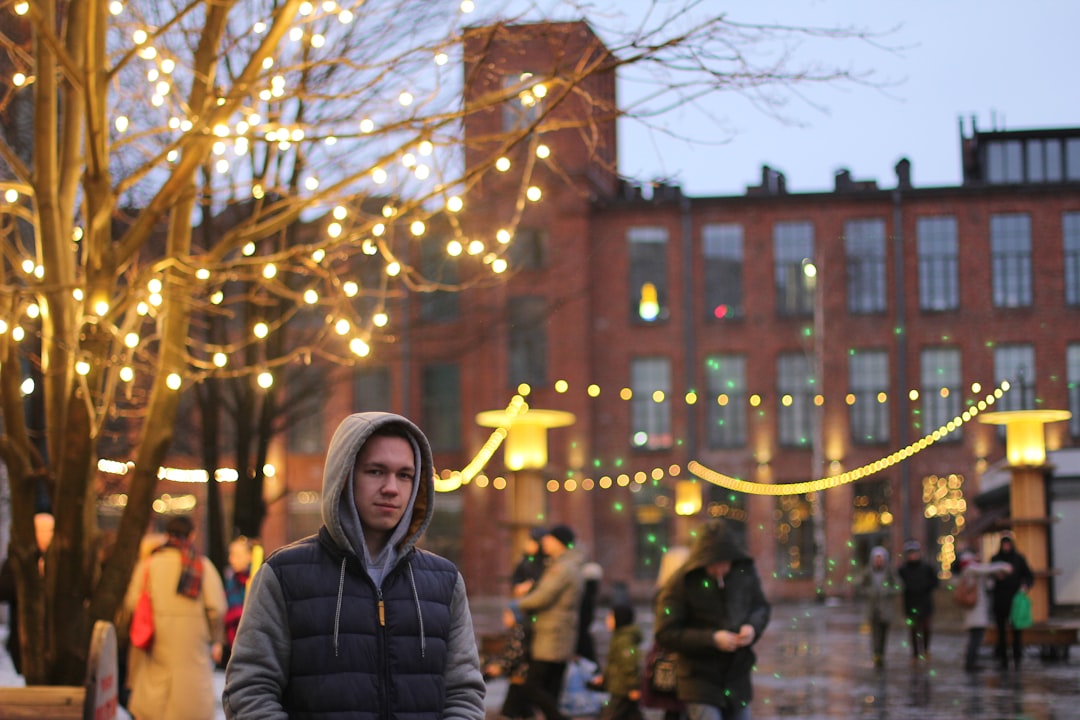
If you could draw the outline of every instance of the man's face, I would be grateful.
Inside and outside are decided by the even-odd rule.
[[[354,499],[365,534],[371,532],[387,535],[392,532],[402,518],[410,501],[416,470],[412,445],[405,439],[398,437],[374,436],[368,440],[357,455],[354,478]]]
[[[551,535],[544,535],[541,540],[541,546],[545,554],[554,558],[558,557],[567,549],[558,539]]]

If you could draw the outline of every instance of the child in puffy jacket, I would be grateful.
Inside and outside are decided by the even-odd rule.
[[[606,619],[608,628],[612,633],[604,673],[593,680],[595,684],[601,684],[611,696],[601,715],[602,720],[639,720],[643,718],[639,705],[641,694],[641,654],[639,649],[642,641],[642,632],[634,622],[634,611],[631,605],[616,605],[610,609]]]

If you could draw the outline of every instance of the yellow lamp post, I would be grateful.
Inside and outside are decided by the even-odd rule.
[[[511,485],[511,524],[513,557],[517,557],[523,550],[530,528],[546,517],[547,500],[543,472],[547,464],[547,429],[568,426],[575,422],[575,416],[571,412],[531,408],[526,405],[513,414],[501,409],[477,413],[476,421],[481,427],[507,428],[507,436],[504,442],[504,461],[506,468],[514,473]]]
[[[675,483],[675,511],[677,515],[686,517],[693,516],[700,512],[702,506],[703,496],[701,484],[693,480],[681,480]]]
[[[1010,498],[1010,516],[1017,549],[1025,555],[1035,577],[1035,584],[1029,593],[1032,605],[1032,617],[1035,622],[1045,621],[1049,615],[1049,595],[1048,580],[1051,570],[1048,566],[1048,524],[1045,476],[1046,464],[1044,424],[1068,420],[1072,413],[1062,410],[1014,410],[983,413],[979,417],[980,422],[996,425],[1004,425],[1006,429],[1006,456],[1011,475]]]

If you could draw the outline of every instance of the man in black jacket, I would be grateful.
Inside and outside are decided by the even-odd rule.
[[[907,540],[904,545],[904,562],[897,571],[903,585],[903,601],[910,632],[910,637],[913,660],[919,660],[928,658],[931,635],[932,617],[934,608],[933,594],[939,583],[937,571],[922,559],[921,544],[915,540]]]
[[[754,563],[723,520],[713,520],[702,528],[686,561],[661,588],[657,602],[655,640],[657,644],[678,654],[677,697],[685,703],[689,720],[743,720],[749,717],[749,704],[752,698],[751,672],[756,659],[752,646],[760,637],[769,621],[771,609],[765,598]]]

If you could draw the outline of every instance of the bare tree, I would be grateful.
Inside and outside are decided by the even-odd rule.
[[[493,237],[465,237],[458,219],[469,188],[497,170],[496,161],[550,131],[576,128],[586,135],[597,118],[632,113],[647,121],[664,110],[717,90],[744,92],[770,105],[768,90],[853,78],[844,69],[798,67],[786,52],[754,52],[805,37],[863,38],[861,32],[742,25],[708,12],[707,3],[656,2],[640,23],[604,33],[605,49],[562,61],[558,75],[492,86],[463,104],[461,67],[482,67],[483,57],[463,57],[463,35],[552,14],[521,2],[522,13],[467,14],[472,4],[432,0],[9,0],[0,6],[0,114],[4,136],[0,142],[0,409],[3,419],[0,454],[10,476],[13,513],[10,559],[16,569],[25,675],[29,684],[82,682],[92,621],[113,618],[123,597],[151,511],[159,469],[172,442],[181,391],[231,379],[282,386],[282,373],[313,358],[349,367],[393,336],[385,300],[395,294],[500,282],[507,245]],[[125,483],[127,497],[114,550],[102,565],[98,557],[96,470],[102,443],[119,418],[134,437]],[[452,285],[424,275],[409,261],[408,242],[438,225],[479,260]],[[459,143],[464,115],[517,106],[524,120],[513,129],[467,149]],[[590,77],[619,69],[648,87],[628,109],[591,93]],[[46,491],[58,524],[42,577],[37,570],[32,522],[38,489]],[[551,2],[557,16],[585,17],[593,9]],[[589,117],[559,111],[571,100],[591,106]],[[272,341],[288,325],[289,343]],[[528,182],[514,190],[525,204]],[[615,19],[596,15],[597,28]]]

